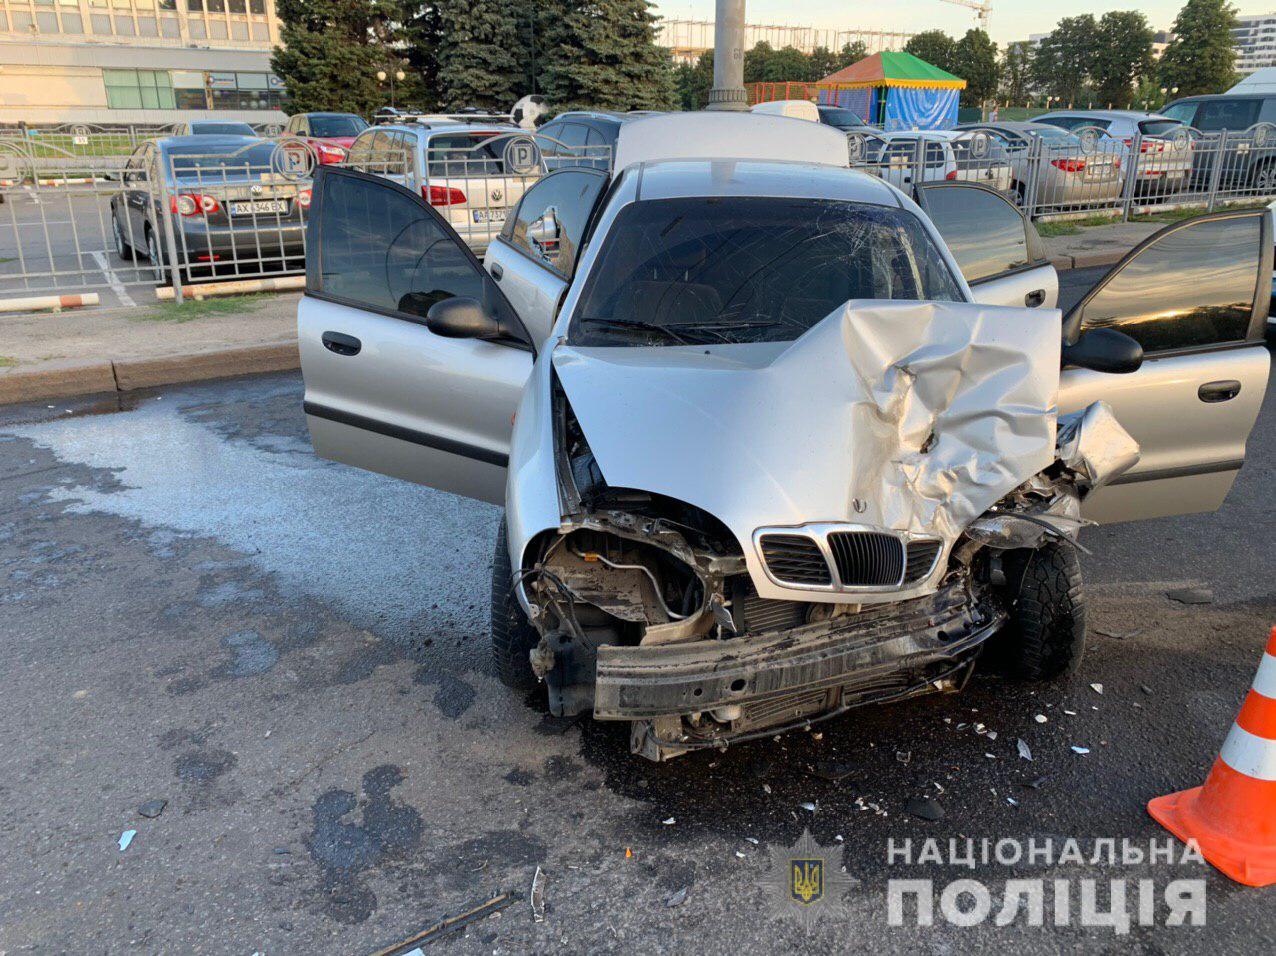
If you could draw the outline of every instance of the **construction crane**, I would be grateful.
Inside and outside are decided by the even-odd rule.
[[[990,18],[992,4],[991,0],[940,0],[943,2],[966,7],[975,11],[980,28],[987,32]]]

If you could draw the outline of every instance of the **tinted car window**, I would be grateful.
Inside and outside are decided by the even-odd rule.
[[[421,317],[432,303],[456,295],[484,298],[483,276],[453,237],[423,205],[391,185],[344,175],[324,176],[322,201],[316,223],[319,239],[318,271],[319,291],[363,307]]]
[[[216,176],[252,173],[254,175],[271,169],[276,145],[266,142],[239,141],[227,144],[169,146],[165,151],[170,167],[178,178],[190,178],[199,177],[209,181]]]
[[[346,160],[349,165],[363,168],[370,160],[372,144],[375,133],[367,132],[358,137],[351,146]]]
[[[607,182],[603,175],[581,170],[568,170],[553,174],[539,181],[528,190],[501,235],[513,245],[525,252],[535,261],[568,277],[573,273],[586,223],[595,201]]]
[[[310,118],[310,125],[311,135],[319,137],[351,137],[356,136],[369,126],[361,117],[352,116],[314,116]]]
[[[1030,247],[1027,227],[1023,218],[1011,203],[987,191],[972,187],[946,186],[924,189],[924,200],[927,213],[944,239],[968,282],[974,282],[1023,267],[1041,257],[1035,241]]]
[[[1158,136],[1165,136],[1170,134],[1183,124],[1180,122],[1169,120],[1147,120],[1139,122],[1138,127],[1141,133],[1145,135]]]
[[[819,110],[820,122],[841,129],[859,128],[866,125],[860,117],[849,109],[830,107],[821,107]]]
[[[1256,284],[1261,228],[1259,215],[1195,223],[1167,234],[1130,261],[1083,309],[1084,327],[1116,327],[1139,341],[1148,353],[1243,340],[1247,334]]]
[[[1195,111],[1198,105],[1198,102],[1188,102],[1184,103],[1177,103],[1166,108],[1162,111],[1164,115],[1188,125],[1192,124]]]
[[[1257,118],[1259,104],[1258,100],[1248,100],[1232,98],[1222,98],[1201,103],[1195,124],[1200,130],[1212,131],[1225,129],[1237,131],[1242,131],[1253,125]]]
[[[255,132],[249,124],[238,122],[199,122],[191,124],[191,132],[195,135],[232,135],[255,136]]]
[[[504,173],[503,153],[509,139],[490,132],[436,134],[430,137],[427,150],[428,175],[457,178],[476,176],[500,175]]]
[[[851,298],[960,301],[962,295],[944,260],[919,220],[905,210],[839,201],[766,198],[689,198],[636,202],[625,207],[613,223],[574,314],[568,338],[577,345],[660,345],[792,341]]]

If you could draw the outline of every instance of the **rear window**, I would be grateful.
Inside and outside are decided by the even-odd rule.
[[[778,342],[794,340],[852,298],[961,301],[960,288],[918,217],[901,209],[838,201],[767,198],[685,198],[636,202],[623,209],[612,226],[572,319],[568,339],[575,345],[620,346]]]
[[[1032,133],[1038,136],[1051,146],[1059,146],[1080,147],[1081,141],[1077,136],[1060,128],[1044,125],[1033,129]]]
[[[312,135],[319,137],[353,137],[368,128],[368,124],[358,116],[312,116],[309,121]]]
[[[427,152],[427,170],[430,177],[466,178],[476,176],[504,175],[506,171],[503,160],[504,150],[509,141],[507,136],[491,132],[460,132],[434,135],[429,138]]]
[[[257,134],[249,124],[238,122],[200,122],[191,124],[192,135],[235,135],[253,136]]]
[[[200,177],[211,182],[215,175],[229,176],[265,172],[271,169],[275,144],[262,142],[253,144],[246,144],[174,147],[167,150],[173,170],[179,178]]]
[[[1182,125],[1182,123],[1174,120],[1145,120],[1139,122],[1138,126],[1141,133],[1145,135],[1156,136],[1164,136],[1170,134]]]
[[[837,108],[821,108],[819,112],[821,123],[843,129],[863,127],[865,124],[863,119],[849,109]]]

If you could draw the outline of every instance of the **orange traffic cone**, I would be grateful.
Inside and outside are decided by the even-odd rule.
[[[1148,813],[1182,841],[1195,840],[1204,858],[1235,881],[1252,886],[1266,886],[1276,883],[1276,627],[1273,631],[1250,692],[1204,786],[1151,800]]]

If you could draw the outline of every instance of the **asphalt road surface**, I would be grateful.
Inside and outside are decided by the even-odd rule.
[[[1220,513],[1092,530],[1085,538],[1092,641],[1080,672],[1070,683],[1028,687],[979,673],[963,693],[859,711],[808,732],[652,765],[629,755],[623,727],[557,720],[497,683],[487,654],[487,601],[497,509],[314,459],[305,432],[297,375],[280,375],[0,411],[0,952],[370,953],[509,890],[527,895],[537,866],[545,872],[545,920],[536,922],[526,899],[425,945],[464,953],[845,950],[952,953],[992,947],[1029,951],[1266,952],[1276,943],[1276,890],[1241,889],[1199,863],[1090,863],[1095,839],[1166,840],[1143,808],[1150,797],[1201,783],[1249,685],[1275,614],[1276,388],[1270,394],[1238,483]],[[1167,926],[1164,906],[1143,926],[1130,896],[1131,930],[1081,925],[1083,881],[1099,881],[1099,912],[1108,909],[1109,881],[1149,880],[1157,894],[1177,879],[1204,881],[1206,926]],[[806,829],[858,883],[806,931],[797,920],[770,859]],[[933,879],[935,894],[959,878],[988,886],[994,914],[970,928],[941,919],[888,924],[889,880]],[[911,839],[918,855],[926,838],[1055,841],[1052,859],[956,866],[890,861],[887,841]],[[1062,926],[1032,924],[1025,911],[998,927],[1009,879],[1065,881],[1073,910]],[[1212,603],[1184,606],[1165,594],[1188,583],[1213,588]],[[934,798],[945,816],[929,822],[905,810],[912,797]],[[1084,847],[1085,862],[1057,858],[1069,837]],[[151,819],[137,809],[157,799],[167,804]]]

